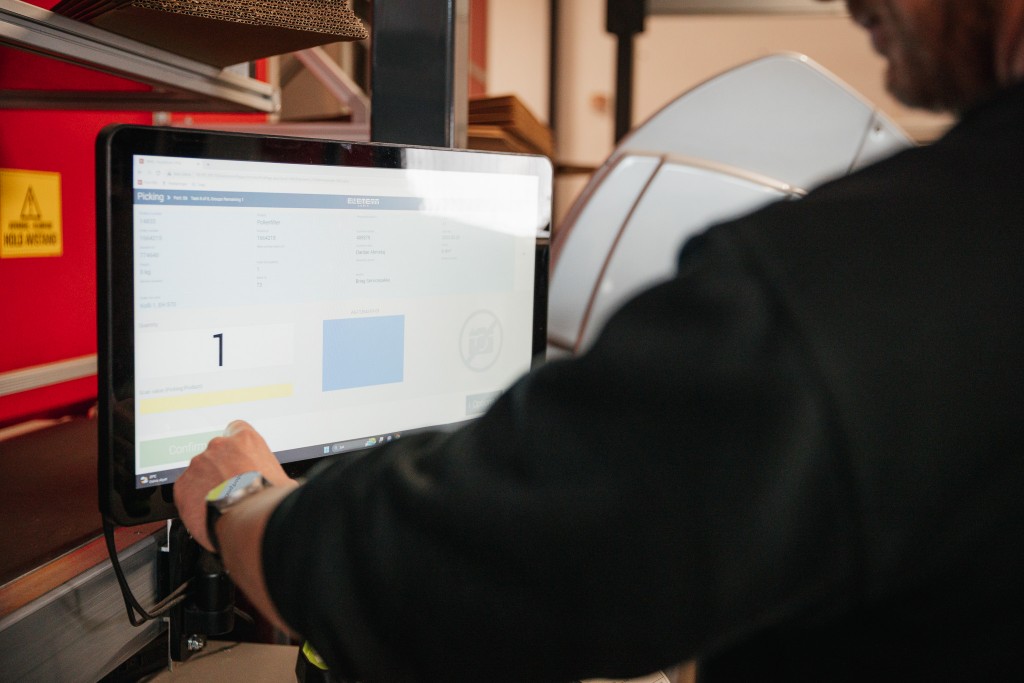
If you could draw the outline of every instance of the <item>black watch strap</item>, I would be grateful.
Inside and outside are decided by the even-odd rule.
[[[213,552],[219,556],[221,553],[219,539],[216,533],[216,523],[221,516],[221,510],[207,503],[206,528],[208,538],[213,548]]]

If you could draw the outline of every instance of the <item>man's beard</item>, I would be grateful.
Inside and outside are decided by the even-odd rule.
[[[988,0],[974,0],[965,7],[964,0],[933,0],[941,18],[935,34],[911,30],[906,24],[898,23],[893,28],[894,37],[900,51],[899,56],[890,56],[886,86],[896,98],[909,106],[960,114],[997,90],[999,86],[995,68],[996,14]]]

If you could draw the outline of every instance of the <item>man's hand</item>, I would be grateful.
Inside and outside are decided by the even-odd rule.
[[[224,436],[212,439],[204,452],[194,457],[186,470],[174,484],[174,497],[180,518],[195,540],[206,549],[213,550],[206,531],[206,505],[205,498],[209,491],[230,477],[249,471],[257,470],[275,486],[291,486],[295,484],[287,475],[261,436],[245,421],[234,421],[228,425]]]

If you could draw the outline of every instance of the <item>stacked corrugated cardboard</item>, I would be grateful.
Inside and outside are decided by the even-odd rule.
[[[554,157],[554,147],[553,138],[550,128],[539,121],[533,113],[514,95],[495,96],[474,98],[469,101],[468,128],[469,147],[473,149],[530,153]]]
[[[57,13],[201,62],[221,67],[329,43],[367,38],[367,31],[345,0],[63,0],[52,9]]]

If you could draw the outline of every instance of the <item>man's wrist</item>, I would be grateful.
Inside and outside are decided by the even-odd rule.
[[[228,510],[245,499],[270,487],[270,482],[265,479],[260,472],[254,470],[231,477],[212,489],[206,496],[206,529],[208,540],[215,553],[221,554],[221,548],[217,531],[217,526],[220,519]]]
[[[293,629],[282,619],[269,596],[263,574],[263,537],[268,521],[282,500],[292,494],[299,483],[290,479],[246,498],[219,519],[216,524],[219,537],[223,543],[221,561],[235,584],[245,592],[254,606],[262,612],[276,626],[292,634]]]

